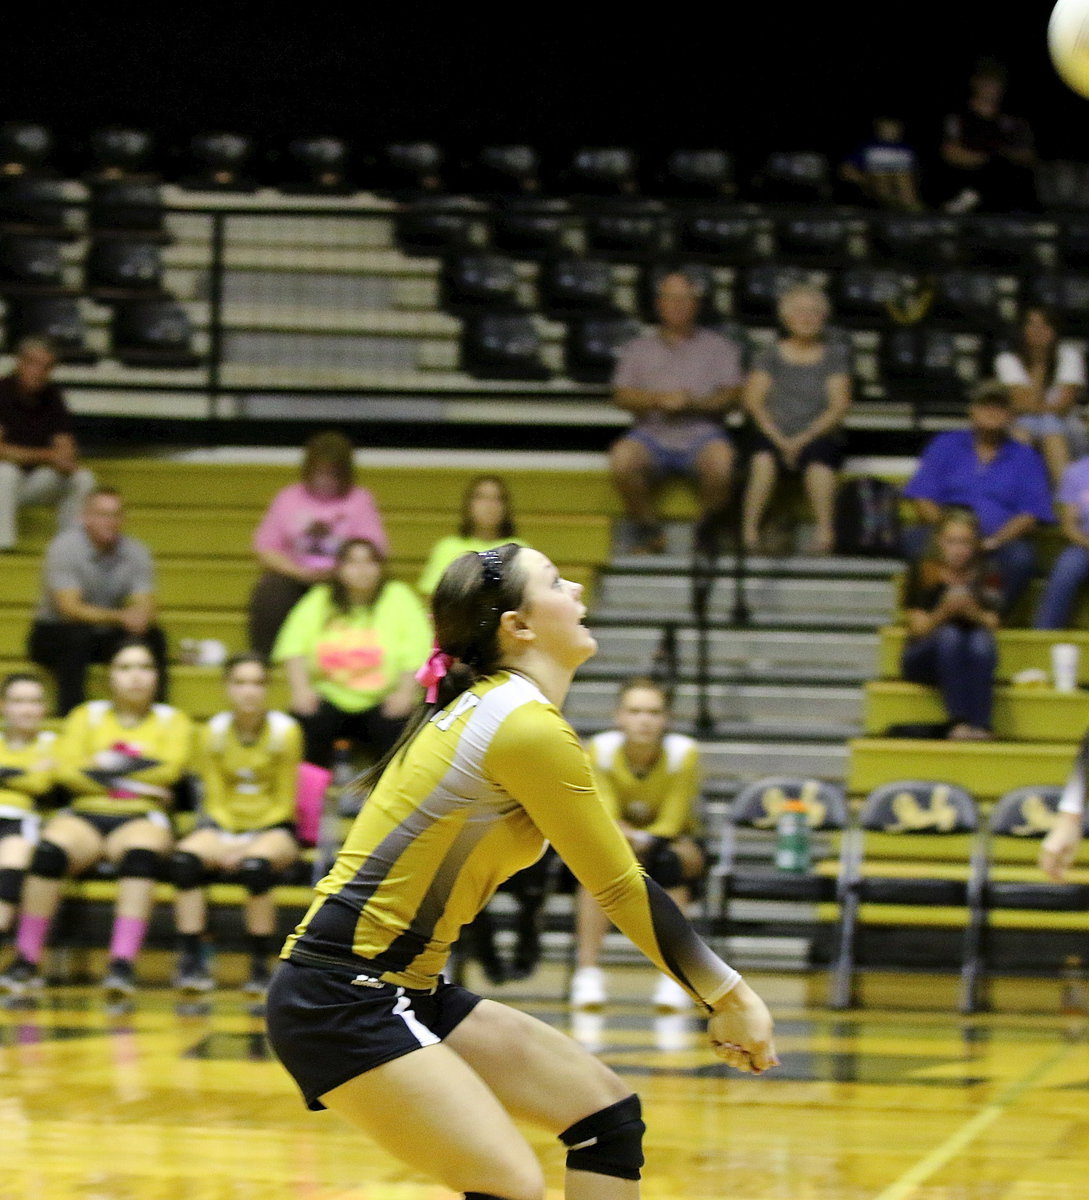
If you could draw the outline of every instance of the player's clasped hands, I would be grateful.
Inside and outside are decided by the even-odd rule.
[[[758,1074],[780,1064],[774,1046],[772,1018],[764,1002],[742,979],[718,1004],[708,1023],[708,1033],[714,1053],[729,1065],[744,1072]]]

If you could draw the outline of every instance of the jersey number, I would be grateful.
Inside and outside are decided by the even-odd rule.
[[[480,703],[480,696],[465,691],[457,700],[454,706],[446,713],[433,718],[433,723],[442,731],[446,732],[459,717]]]

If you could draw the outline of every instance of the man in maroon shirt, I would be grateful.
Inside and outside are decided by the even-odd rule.
[[[85,500],[96,484],[91,471],[81,466],[71,420],[60,390],[50,379],[57,359],[50,343],[45,338],[29,337],[18,344],[13,374],[0,380],[0,551],[10,550],[17,542],[16,510],[23,505],[56,503],[58,531],[77,524]]]

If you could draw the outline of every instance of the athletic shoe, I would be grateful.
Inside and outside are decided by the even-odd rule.
[[[179,964],[173,980],[174,987],[181,992],[195,994],[202,994],[214,990],[216,982],[199,959],[183,959]]]
[[[0,976],[0,993],[5,993],[16,997],[21,996],[32,990],[40,989],[45,985],[38,966],[18,955]]]
[[[607,1000],[604,972],[599,967],[582,967],[575,971],[571,981],[569,1000],[571,1007],[577,1009],[591,1009],[603,1007]]]
[[[685,1012],[693,1006],[693,1000],[685,990],[672,978],[663,974],[660,978],[653,995],[653,1003],[656,1009],[666,1012]]]
[[[133,963],[123,959],[112,959],[110,963],[107,973],[101,985],[106,995],[107,1002],[119,1003],[130,999],[136,992]]]
[[[271,977],[268,967],[263,964],[253,966],[249,977],[243,984],[241,989],[244,994],[257,997],[262,997],[266,994]]]

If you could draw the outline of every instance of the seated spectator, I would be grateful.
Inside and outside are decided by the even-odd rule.
[[[864,201],[879,208],[903,211],[917,211],[921,209],[917,183],[918,167],[916,152],[905,142],[903,121],[897,116],[883,115],[874,118],[871,138],[860,146],[840,167],[841,178],[856,188]]]
[[[339,546],[330,582],[316,585],[291,611],[274,645],[274,661],[285,663],[291,696],[291,711],[303,727],[306,761],[329,768],[334,740],[351,739],[380,757],[395,744],[419,695],[414,673],[427,658],[431,645],[431,625],[421,600],[407,584],[386,578],[382,551],[367,539],[351,538]]]
[[[670,714],[668,697],[660,685],[647,678],[632,679],[620,689],[615,729],[596,735],[587,746],[599,793],[649,877],[662,886],[683,910],[692,898],[692,886],[705,874],[706,856],[697,838],[699,827],[700,765],[698,744],[691,738],[668,731]],[[570,1002],[576,1008],[598,1007],[607,1000],[604,974],[597,964],[609,922],[601,908],[585,889],[578,889],[576,928],[578,964],[571,983]],[[684,1011],[692,1005],[687,993],[668,976],[662,975],[653,996],[657,1008]]]
[[[462,553],[492,549],[509,541],[524,545],[517,537],[509,490],[504,480],[494,475],[482,475],[471,481],[464,494],[458,534],[442,538],[432,548],[417,585],[421,594],[429,598],[447,566]]]
[[[22,506],[57,503],[57,530],[66,530],[77,523],[85,500],[96,484],[91,470],[81,467],[72,422],[61,391],[50,379],[57,360],[51,344],[45,338],[29,337],[18,343],[13,373],[0,380],[0,551],[10,550],[17,543],[17,509]]]
[[[156,659],[158,699],[165,699],[167,683],[166,638],[155,622],[154,571],[150,550],[141,542],[123,534],[124,506],[120,494],[111,488],[96,488],[85,501],[81,525],[57,535],[46,549],[42,575],[43,589],[27,644],[30,658],[53,673],[57,686],[57,711],[62,717],[84,700],[86,674],[89,664],[109,661],[123,642],[136,636],[148,646]]]
[[[905,593],[908,639],[902,658],[903,679],[940,688],[950,722],[949,738],[956,740],[990,739],[994,678],[997,659],[995,632],[999,624],[998,608],[1001,600],[998,576],[987,571],[980,527],[975,515],[966,509],[947,511],[933,530],[930,553],[910,567]]]
[[[1033,621],[1035,629],[1062,629],[1070,627],[1074,604],[1081,589],[1089,579],[1089,456],[1083,456],[1065,470],[1056,495],[1061,529],[1067,543],[1053,565]]]
[[[968,411],[970,429],[939,433],[925,446],[916,470],[903,492],[913,502],[918,525],[904,530],[904,548],[909,559],[922,555],[945,507],[956,506],[973,511],[982,530],[982,549],[994,559],[1002,580],[1001,614],[1007,614],[1029,585],[1036,566],[1035,550],[1026,535],[1040,522],[1054,521],[1047,470],[1038,452],[1009,436],[1012,419],[1008,389],[996,380],[978,385],[971,394]]]
[[[739,349],[730,340],[697,325],[701,295],[696,283],[679,271],[661,279],[656,303],[661,326],[622,347],[613,382],[614,403],[634,417],[632,428],[611,446],[609,467],[635,537],[631,549],[637,553],[662,553],[666,543],[654,504],[653,489],[663,477],[680,474],[696,480],[700,507],[697,537],[708,548],[712,545],[729,498],[735,451],[723,423],[724,414],[738,402],[742,380]]]
[[[1084,352],[1075,344],[1060,340],[1056,318],[1047,308],[1031,307],[1023,312],[1015,346],[996,355],[994,366],[996,377],[1009,388],[1013,414],[1012,436],[1038,449],[1044,457],[1052,482],[1058,484],[1071,459],[1089,449],[1084,422],[1076,407],[1086,384]]]
[[[756,428],[743,507],[743,538],[749,552],[760,550],[761,525],[781,470],[800,474],[816,520],[815,553],[831,554],[834,544],[834,508],[838,471],[845,456],[840,428],[851,404],[850,355],[845,345],[827,340],[825,329],[830,307],[822,290],[805,284],[788,288],[779,301],[778,312],[787,334],[757,356],[744,388],[744,405]]]
[[[946,117],[941,153],[948,180],[946,210],[955,212],[978,210],[992,212],[1031,211],[1037,207],[1034,174],[1036,159],[1033,135],[1027,121],[1003,111],[1007,79],[1006,68],[991,58],[979,62],[969,82],[969,95],[965,108]]]
[[[46,712],[45,689],[35,674],[12,673],[0,683],[0,715],[3,725],[0,735],[0,941],[6,940],[12,929],[26,871],[37,841],[40,821],[35,805],[53,788],[55,733],[41,728]]]
[[[250,648],[267,660],[285,616],[313,584],[330,580],[338,548],[349,538],[363,538],[371,542],[383,557],[389,552],[386,536],[371,492],[353,484],[352,444],[340,433],[328,432],[315,435],[306,444],[300,482],[284,488],[274,497],[254,535],[254,549],[263,570],[249,601],[249,626]]]
[[[24,889],[17,939],[17,957],[0,982],[0,987],[17,994],[41,985],[40,962],[65,879],[79,876],[103,860],[117,868],[118,890],[107,974],[102,984],[111,1002],[127,1000],[135,991],[134,962],[145,936],[156,881],[163,873],[172,844],[169,812],[173,802],[173,789],[190,765],[193,726],[186,714],[154,701],[158,673],[151,647],[135,638],[120,645],[109,662],[109,699],[86,702],[68,715],[56,747],[56,782],[71,794],[71,804],[48,822],[32,858]]]
[[[263,997],[270,977],[269,958],[275,949],[276,905],[271,891],[281,874],[300,857],[295,828],[298,770],[302,755],[302,734],[297,722],[282,712],[267,709],[268,670],[256,654],[234,656],[225,667],[225,686],[231,708],[212,717],[199,731],[195,766],[203,795],[197,829],[178,844],[171,861],[171,877],[176,889],[174,905],[180,955],[174,983],[182,992],[201,993],[214,989],[214,981],[205,964],[203,949],[207,920],[204,886],[209,873],[222,873],[244,886],[249,894],[244,909],[244,923],[250,946],[251,968],[243,992]]]

